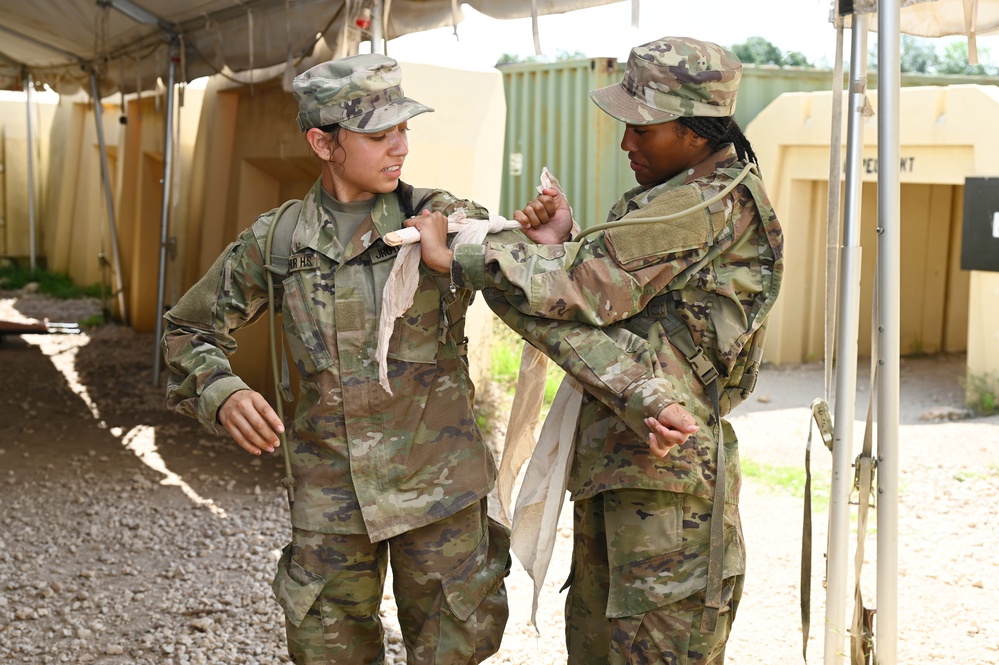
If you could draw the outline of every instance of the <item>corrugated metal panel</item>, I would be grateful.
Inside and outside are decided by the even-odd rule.
[[[619,148],[624,126],[599,110],[588,98],[589,91],[622,80],[625,64],[612,58],[592,58],[551,63],[506,65],[502,67],[507,107],[507,116],[500,214],[509,218],[535,196],[541,169],[545,165],[559,179],[573,208],[575,218],[584,228],[603,222],[610,207],[624,191],[636,185],[625,154]],[[832,84],[832,71],[822,69],[745,66],[738,96],[735,118],[743,129],[768,105],[783,93],[829,90]],[[901,77],[902,86],[920,86],[974,83],[995,84],[996,78],[976,76],[942,76],[907,74]],[[870,75],[868,80],[870,88],[876,88],[876,76]]]
[[[596,58],[543,64],[510,65],[502,67],[507,103],[507,119],[500,215],[508,217],[535,197],[542,167],[546,166],[558,178],[566,193],[578,222],[584,227],[602,222],[608,209],[625,189],[635,184],[625,154],[620,149],[621,125],[598,109],[588,98],[588,91],[620,81],[620,66],[614,59]]]
[[[787,68],[744,66],[743,73],[737,98],[735,119],[744,130],[752,119],[781,94],[788,92],[810,92],[832,89],[832,71],[804,68]]]

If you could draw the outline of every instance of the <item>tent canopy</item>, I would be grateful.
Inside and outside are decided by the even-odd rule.
[[[901,33],[918,37],[966,36],[968,42],[969,64],[978,64],[976,37],[999,34],[999,0],[900,0],[899,29]],[[858,14],[877,14],[878,0],[852,0],[852,11]],[[852,22],[849,16],[845,18],[845,27],[851,27]],[[876,21],[870,21],[870,30],[876,30]],[[841,0],[841,8],[846,3]]]
[[[900,33],[922,37],[936,37],[962,35],[968,36],[994,34],[999,33],[999,3],[991,0],[901,0],[900,25]],[[873,14],[877,12],[878,0],[854,0],[853,9],[855,13]],[[871,28],[877,28],[872,21]]]
[[[118,91],[130,92],[153,88],[157,77],[167,76],[172,43],[176,45],[178,82],[226,71],[242,72],[291,62],[295,66],[318,50],[321,55],[356,53],[356,45],[371,38],[371,33],[358,26],[358,18],[377,4],[382,10],[381,35],[386,39],[460,23],[463,19],[461,3],[450,0],[247,0],[237,3],[227,0],[0,0],[0,89],[19,89],[26,74],[64,94],[88,87],[91,70],[100,78],[102,95]],[[538,15],[557,14],[623,0],[469,0],[466,4],[493,18],[510,19]]]

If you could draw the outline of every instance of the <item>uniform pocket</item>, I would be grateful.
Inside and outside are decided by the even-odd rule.
[[[322,335],[320,327],[313,313],[313,306],[310,295],[307,291],[300,273],[293,273],[283,283],[284,292],[282,304],[282,313],[285,336],[297,367],[303,376],[309,377],[329,367],[332,363],[332,359]],[[332,308],[332,299],[327,305]]]
[[[388,358],[405,362],[432,363],[436,361],[440,344],[441,316],[441,294],[434,279],[422,273],[420,277],[421,282],[415,294],[413,303],[395,322],[387,354]]]
[[[279,604],[283,609],[289,622],[296,627],[300,626],[308,612],[316,602],[325,585],[324,578],[308,571],[291,559],[291,544],[284,548],[272,586],[273,592]]]
[[[479,606],[489,595],[497,590],[510,569],[509,549],[510,545],[510,531],[504,526],[489,517],[487,532],[480,541],[476,549],[459,567],[443,578],[442,583],[445,601],[453,614],[462,622],[467,621]]]
[[[635,381],[651,374],[652,365],[644,339],[623,328],[608,327],[604,329],[607,336],[597,338],[582,331],[574,331],[565,337],[565,341],[572,349],[575,357],[570,363],[574,365],[581,365],[580,369],[586,368],[591,372],[597,383],[606,386],[612,393],[621,394]],[[644,358],[649,365],[636,363],[634,358]]]

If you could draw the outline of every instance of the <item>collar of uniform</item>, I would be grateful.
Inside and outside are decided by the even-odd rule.
[[[718,150],[685,172],[686,176],[682,184],[687,184],[695,180],[709,176],[716,171],[731,166],[738,160],[738,155],[733,144],[729,143],[724,145]]]
[[[322,204],[322,189],[321,178],[316,181],[303,201],[302,223],[296,228],[292,244],[293,251],[299,251],[304,248],[311,248],[339,262],[344,248],[340,247],[332,220],[328,219]],[[371,211],[371,218],[374,228],[374,232],[368,241],[368,247],[388,233],[403,228],[403,217],[396,192],[385,194],[379,194]],[[359,231],[365,228],[367,222],[362,222]]]
[[[378,238],[382,238],[390,232],[398,230],[403,227],[404,220],[397,191],[386,194],[379,194],[370,215]],[[376,237],[371,237],[371,244],[375,241]]]
[[[664,192],[681,187],[697,180],[712,176],[717,170],[731,166],[738,161],[738,156],[733,144],[726,144],[697,164],[662,183],[648,188],[639,186],[626,191],[618,202],[612,208],[608,220],[618,219],[629,212],[641,208],[651,200]]]
[[[292,238],[292,253],[297,252],[305,248],[310,248],[327,255],[335,248],[330,245],[330,238],[335,239],[335,230],[325,214],[322,203],[322,190],[321,177],[313,185],[303,200],[303,208],[300,219]],[[330,226],[329,233],[321,233],[324,226]]]

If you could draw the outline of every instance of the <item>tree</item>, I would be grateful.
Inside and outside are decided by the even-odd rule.
[[[793,51],[786,54],[783,59],[783,63],[785,66],[806,67],[813,67],[814,65],[810,63],[805,55],[798,51]]]
[[[979,49],[979,64],[969,65],[968,46],[966,40],[959,40],[946,43],[940,51],[938,40],[907,35],[900,35],[900,68],[902,72],[911,73],[954,75],[980,75],[993,76],[999,74],[999,67],[980,62],[989,60],[989,53],[987,49]],[[876,42],[869,50],[869,67],[875,70],[878,62]]]
[[[732,50],[744,64],[771,65],[781,66],[783,57],[780,49],[763,37],[754,36],[749,38],[743,43],[733,45]]]
[[[545,55],[526,55],[505,53],[500,56],[495,65],[497,67],[510,64],[527,63],[545,63],[553,61],[551,58]],[[560,61],[579,59],[585,59],[589,56],[580,51],[569,52],[563,49],[557,49],[554,61]]]
[[[934,44],[929,39],[906,35],[901,35],[900,42],[900,68],[902,72],[934,73],[937,68],[937,56]]]
[[[795,51],[783,54],[781,49],[763,37],[755,36],[747,39],[746,42],[733,45],[731,49],[744,64],[771,65],[782,67],[786,66],[809,67],[814,67],[802,53]]]
[[[968,43],[962,40],[949,43],[944,48],[942,53],[939,57],[937,71],[941,74],[972,75],[979,75],[994,76],[999,74],[999,67],[991,66],[981,63],[989,59],[988,49],[979,49],[979,63],[974,65],[969,64]]]

